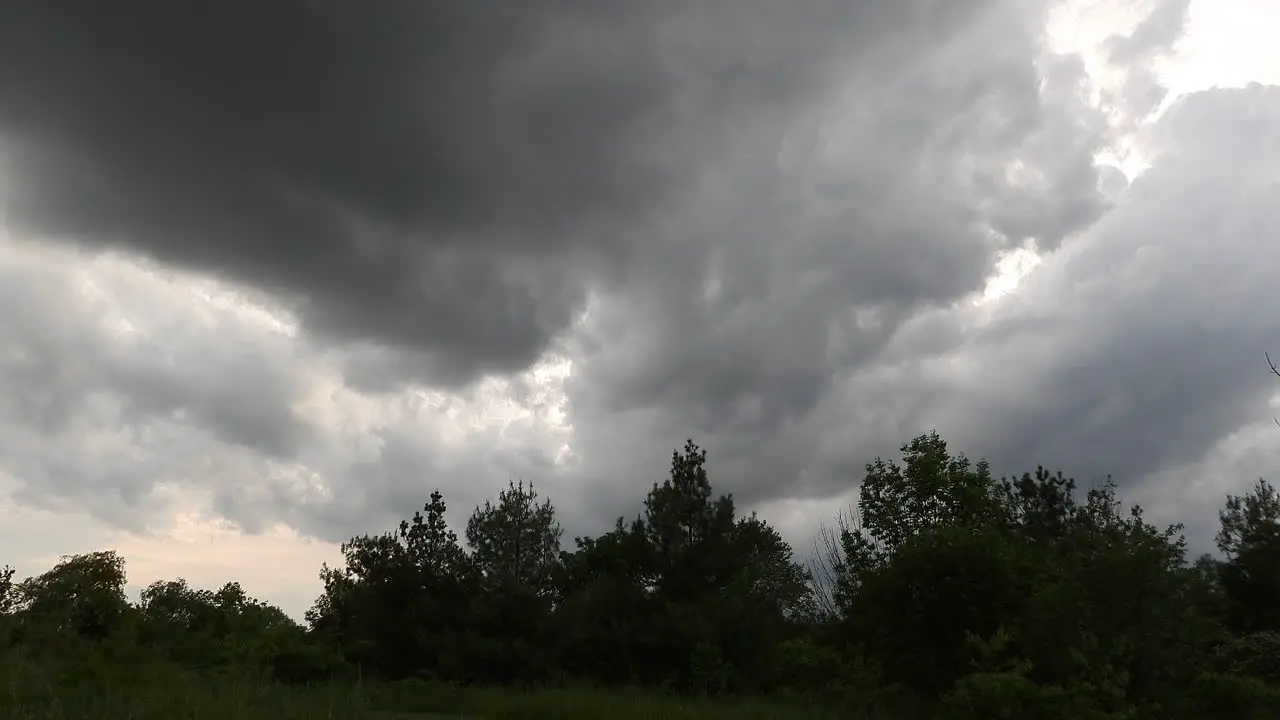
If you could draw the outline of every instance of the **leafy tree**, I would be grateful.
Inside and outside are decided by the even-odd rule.
[[[918,437],[901,447],[902,463],[878,458],[867,465],[856,512],[838,519],[839,552],[829,546],[827,566],[834,570],[833,606],[847,609],[854,600],[865,575],[885,565],[900,546],[924,531],[953,526],[980,527],[1005,523],[1009,512],[1006,495],[994,481],[987,461],[972,462],[962,454],[951,454],[946,442],[935,431]]]
[[[218,638],[218,608],[214,605],[212,592],[190,587],[183,578],[171,581],[156,581],[141,591],[138,608],[142,619],[143,638],[158,648],[163,648],[172,660],[190,666],[209,664],[216,661],[209,649]]]
[[[596,538],[576,538],[577,550],[564,554],[564,601],[555,614],[565,640],[565,668],[619,681],[630,679],[674,683],[685,688],[705,691],[768,686],[779,674],[778,647],[808,627],[816,616],[809,575],[780,535],[757,515],[736,519],[733,499],[727,495],[715,496],[706,470],[706,453],[691,440],[672,454],[669,476],[653,486],[645,501],[643,515],[628,523],[619,517],[613,531]]]
[[[734,556],[735,510],[731,496],[714,497],[706,468],[706,452],[689,439],[681,450],[672,453],[669,475],[661,484],[655,483],[645,500],[644,528],[652,572],[652,599],[661,617],[662,635],[654,641],[656,654],[667,659],[668,681],[705,690],[708,667],[716,667],[715,676],[732,674],[734,658],[723,658],[722,649],[728,613],[723,598],[740,564]]]
[[[562,601],[555,611],[554,622],[563,647],[562,659],[564,670],[579,676],[603,682],[618,683],[654,680],[662,657],[655,648],[658,629],[656,614],[657,604],[652,598],[653,562],[643,522],[638,519],[629,524],[618,518],[614,530],[596,537],[575,537],[576,551],[562,553],[563,568]]]
[[[1234,675],[1248,675],[1273,684],[1280,688],[1280,631],[1267,630],[1232,638],[1215,649],[1214,660],[1219,669]]]
[[[1018,479],[1002,479],[1000,490],[1010,518],[1021,534],[1038,543],[1048,543],[1062,540],[1070,531],[1070,524],[1077,511],[1075,500],[1076,482],[1059,471],[1055,475],[1041,465],[1034,473],[1026,473]]]
[[[1024,612],[1033,590],[1033,560],[1018,539],[1000,532],[956,525],[925,530],[903,540],[889,562],[867,572],[851,606],[848,621],[856,634],[882,666],[888,679],[929,695],[940,695],[965,673],[975,659],[970,649],[969,637],[990,638],[1006,624],[1014,624]]]
[[[1251,491],[1242,496],[1229,496],[1219,515],[1221,527],[1216,537],[1216,543],[1226,560],[1219,568],[1222,587],[1227,599],[1229,619],[1236,631],[1247,633],[1280,629],[1280,493],[1264,480],[1259,480]]]
[[[813,625],[816,613],[808,571],[794,558],[792,549],[777,531],[754,513],[737,521],[731,534],[728,555],[734,565],[731,577],[725,587],[713,596],[714,601],[703,603],[705,620],[719,623],[721,633],[708,644],[719,651],[726,665],[725,686],[770,688],[777,680],[779,647]],[[704,647],[701,657],[710,657]]]
[[[12,566],[6,565],[0,568],[0,615],[7,615],[12,612],[16,599],[14,594],[15,586],[13,582],[13,578],[15,574],[15,570]]]
[[[865,646],[883,666],[887,677],[933,696],[945,690],[974,661],[967,643],[1003,633],[1006,662],[1023,662],[1033,681],[1083,687],[1105,706],[1120,697],[1143,698],[1191,680],[1207,650],[1220,636],[1209,611],[1217,592],[1202,567],[1187,567],[1180,525],[1161,530],[1144,521],[1140,506],[1124,510],[1110,479],[1077,503],[1074,480],[1041,467],[1016,479],[994,480],[985,462],[971,463],[962,455],[953,455],[935,432],[903,445],[903,464],[879,459],[868,465],[856,513],[837,519],[837,532],[828,532],[823,563],[835,578],[831,604],[843,618],[842,643]]]
[[[987,524],[1002,509],[987,461],[972,462],[962,454],[951,454],[946,443],[936,431],[918,437],[901,447],[903,464],[878,458],[868,465],[860,493],[859,507],[866,532],[889,552],[925,529],[959,525],[970,526]]]
[[[462,639],[469,630],[469,602],[474,590],[474,574],[468,558],[444,519],[447,506],[438,490],[411,520],[401,522],[397,533],[352,538],[341,547],[345,563],[343,568],[322,567],[323,593],[306,616],[312,631],[325,634],[363,670],[389,677],[404,677],[418,672],[462,674],[466,661]]]
[[[520,481],[474,509],[465,528],[465,547],[449,527],[440,492],[390,532],[354,537],[342,545],[342,564],[320,568],[324,590],[301,626],[233,581],[206,591],[179,579],[152,583],[132,605],[125,596],[124,561],[112,551],[69,556],[45,573],[15,583],[13,569],[0,570],[0,671],[11,677],[0,705],[23,693],[83,691],[84,697],[106,697],[146,672],[188,672],[247,681],[311,682],[355,672],[381,680],[425,676],[457,683],[587,682],[655,686],[701,693],[763,693],[782,689],[837,694],[859,714],[913,717],[1078,717],[1108,719],[1273,716],[1276,696],[1280,553],[1280,494],[1263,480],[1242,497],[1228,496],[1217,538],[1222,557],[1187,561],[1181,526],[1155,527],[1138,506],[1126,507],[1111,479],[1079,497],[1074,479],[1044,469],[996,481],[985,462],[972,463],[931,432],[902,446],[902,458],[868,463],[856,506],[821,531],[816,562],[806,570],[779,533],[757,514],[739,518],[731,495],[714,493],[704,451],[690,440],[672,454],[667,476],[651,488],[638,515],[563,551],[553,504]],[[40,708],[56,708],[58,697],[41,696]]]
[[[1028,613],[1021,625],[1035,680],[1090,687],[1103,704],[1144,699],[1191,680],[1199,669],[1198,661],[1217,638],[1214,622],[1200,611],[1208,589],[1201,584],[1203,573],[1185,563],[1185,541],[1179,524],[1160,529],[1145,521],[1140,505],[1125,510],[1109,477],[1103,485],[1088,492],[1086,502],[1070,513],[1067,533],[1050,547],[1042,565],[1044,571]]]
[[[315,668],[305,677],[299,677],[298,657],[314,653],[302,627],[278,608],[250,597],[237,582],[228,582],[217,591],[193,588],[183,578],[171,581],[155,581],[141,592],[138,605],[142,640],[156,649],[169,660],[185,667],[274,677],[287,680],[315,679],[328,673],[329,667]]]
[[[12,640],[11,635],[14,628],[14,622],[13,612],[17,602],[16,591],[16,586],[13,580],[16,571],[12,566],[6,565],[0,568],[0,648],[7,647]]]
[[[901,448],[903,464],[878,458],[868,465],[860,494],[859,508],[867,533],[889,552],[923,530],[946,526],[986,524],[1000,508],[988,464],[984,460],[974,464],[963,454],[951,454],[946,442],[935,431],[915,438]]]
[[[129,606],[125,593],[125,561],[115,551],[100,551],[85,554],[65,556],[50,570],[38,576],[26,579],[15,588],[16,606],[26,626],[38,625],[43,629],[92,641],[103,641],[129,612]]]
[[[812,622],[816,614],[815,603],[810,585],[811,578],[807,569],[795,560],[792,548],[774,528],[753,512],[750,516],[738,520],[731,537],[730,553],[738,562],[738,571],[731,588],[732,594],[739,597],[749,597],[766,604],[770,615],[803,623]]]

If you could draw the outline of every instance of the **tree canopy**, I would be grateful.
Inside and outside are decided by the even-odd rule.
[[[1042,467],[1018,476],[996,477],[986,461],[972,461],[931,432],[903,444],[899,458],[875,458],[864,467],[857,502],[820,533],[816,556],[807,563],[763,517],[739,513],[732,495],[715,493],[708,453],[691,440],[676,451],[634,515],[617,517],[609,531],[564,543],[554,504],[526,481],[512,482],[452,531],[443,493],[431,492],[421,509],[389,531],[353,537],[341,546],[342,563],[319,569],[323,592],[300,624],[230,581],[217,590],[194,588],[181,578],[153,583],[132,603],[125,595],[125,559],[110,551],[68,556],[42,574],[19,580],[10,567],[0,573],[0,642],[30,658],[71,669],[97,657],[129,668],[162,662],[202,672],[235,672],[286,684],[346,678],[434,678],[455,683],[636,685],[697,694],[766,694],[784,691],[842,697],[916,699],[946,717],[1190,717],[1226,700],[1245,708],[1273,700],[1280,667],[1280,494],[1263,479],[1244,495],[1226,497],[1219,514],[1218,557],[1188,558],[1181,526],[1156,527],[1138,506],[1125,507],[1111,479],[1080,493],[1075,479]],[[1013,706],[1024,715],[982,715]]]

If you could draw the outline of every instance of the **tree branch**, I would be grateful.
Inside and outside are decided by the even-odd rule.
[[[1280,377],[1280,368],[1278,368],[1275,362],[1270,358],[1269,353],[1264,353],[1270,371],[1274,376]],[[1280,420],[1273,416],[1273,420],[1280,428]]]

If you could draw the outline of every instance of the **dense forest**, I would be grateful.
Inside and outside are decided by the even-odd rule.
[[[498,691],[518,700],[490,717],[570,717],[563,707],[538,715],[517,699],[556,691],[563,705],[574,692],[677,698],[670,708],[756,707],[756,717],[783,717],[781,706],[799,708],[792,717],[997,718],[1280,718],[1280,492],[1263,480],[1245,495],[1224,497],[1215,557],[1188,558],[1180,526],[1156,527],[1118,499],[1114,483],[1083,489],[1063,474],[1040,468],[1021,476],[996,477],[986,462],[972,462],[933,432],[906,443],[899,458],[869,462],[856,505],[822,529],[811,548],[792,548],[764,518],[739,513],[731,496],[715,493],[707,454],[691,441],[671,455],[669,470],[631,515],[619,516],[609,532],[564,543],[553,503],[527,484],[515,483],[471,513],[460,539],[446,524],[446,499],[438,492],[394,530],[353,538],[342,546],[343,564],[320,569],[323,591],[300,625],[278,609],[253,599],[234,581],[213,592],[177,580],[153,583],[133,602],[126,597],[125,559],[109,551],[67,557],[43,574],[20,581],[8,567],[0,578],[0,706],[18,717],[145,717],[144,707],[155,707],[155,717],[242,717],[278,701],[273,717],[339,717],[330,698],[327,713],[271,693],[320,693],[361,686],[368,694],[439,696]],[[157,688],[233,687],[243,694],[235,710],[196,712]]]

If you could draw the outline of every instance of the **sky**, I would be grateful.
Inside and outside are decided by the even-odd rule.
[[[1268,375],[1263,352],[1280,350],[1274,287],[1280,266],[1280,52],[1280,3],[1273,0],[742,0],[492,3],[170,3],[15,0],[0,13],[0,563],[38,574],[64,554],[116,548],[126,559],[132,588],[180,576],[207,588],[231,580],[300,618],[318,594],[320,564],[338,562],[343,539],[391,529],[441,489],[454,527],[511,480],[526,479],[556,504],[567,542],[631,516],[686,437],[708,449],[712,485],[771,522],[805,553],[816,529],[854,501],[865,464],[930,429],[1001,474],[1059,468],[1087,487],[1108,476],[1157,523],[1184,522],[1193,552],[1209,551],[1221,501],[1271,474],[1280,453],[1280,380]]]

